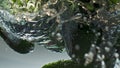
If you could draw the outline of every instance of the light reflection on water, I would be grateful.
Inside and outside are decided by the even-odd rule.
[[[45,64],[51,62],[57,61],[63,59],[70,59],[68,55],[67,56],[66,52],[62,53],[57,53],[49,51],[43,47],[39,46],[37,46],[35,47],[35,51],[31,53],[23,55],[18,53],[17,53],[8,47],[8,45],[6,45],[6,43],[2,40],[4,39],[0,38],[0,68],[39,68]]]

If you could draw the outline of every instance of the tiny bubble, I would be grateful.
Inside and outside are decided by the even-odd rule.
[[[79,45],[75,45],[75,49],[78,50],[80,49],[80,46]]]
[[[75,54],[72,54],[72,58],[75,58]]]

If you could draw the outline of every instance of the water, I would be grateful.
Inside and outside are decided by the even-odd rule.
[[[35,68],[33,67],[38,68],[40,68],[44,65],[48,63],[55,62],[59,60],[63,59],[65,60],[70,59],[66,52],[60,53],[53,52],[49,51],[45,48],[42,46],[40,46],[36,45],[34,49],[34,52],[29,53],[27,54],[23,54],[17,53],[17,52],[12,50],[0,36],[0,55],[1,53],[0,58],[0,68],[22,68],[20,67],[24,68],[28,67],[26,68]]]
[[[115,9],[114,11],[108,11],[104,5],[102,4],[103,7],[99,7],[99,9],[97,10],[90,10],[84,7],[86,6],[82,5],[78,5],[79,9],[77,9],[71,10],[71,6],[70,8],[66,2],[66,4],[62,3],[60,6],[61,9],[54,7],[53,5],[57,5],[61,4],[57,0],[52,4],[51,2],[47,2],[44,6],[43,4],[43,8],[40,13],[40,18],[36,21],[30,21],[22,20],[18,22],[9,12],[2,10],[0,10],[0,25],[2,36],[4,39],[7,38],[7,40],[6,42],[16,51],[20,53],[27,53],[31,52],[34,48],[34,44],[41,45],[50,50],[57,52],[63,52],[65,48],[68,53],[68,54],[72,59],[80,64],[84,67],[87,66],[89,67],[89,64],[91,67],[98,68],[119,68],[120,66],[119,62],[120,60],[120,56],[119,58],[120,52],[120,23],[120,14],[119,9]],[[14,46],[8,43],[16,44]],[[25,46],[21,46],[19,47],[20,44]],[[22,48],[26,48],[24,49],[22,51]],[[49,7],[52,6],[53,6],[53,8]],[[93,7],[97,8],[94,6],[93,6]],[[17,41],[12,41],[15,40]]]

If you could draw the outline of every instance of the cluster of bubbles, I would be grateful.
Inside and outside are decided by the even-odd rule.
[[[119,13],[120,9],[118,8],[117,10],[111,11],[106,9],[106,4],[104,3],[100,4],[104,7],[100,7],[95,11],[96,13],[95,15],[91,15],[94,13],[88,10],[90,9],[85,9],[89,11],[87,11],[89,15],[88,17],[86,16],[84,17],[83,15],[83,21],[79,21],[78,23],[74,21],[73,22],[75,23],[67,23],[63,24],[64,28],[63,27],[64,32],[66,30],[66,36],[64,33],[63,37],[66,43],[67,47],[68,53],[72,58],[72,59],[76,61],[80,64],[86,66],[88,68],[92,66],[96,68],[119,68],[120,66],[120,56],[119,58],[120,52],[120,46],[119,41],[118,41],[120,37],[119,34],[119,26],[120,18]],[[82,29],[86,29],[87,26],[88,28],[89,29],[85,30]],[[82,31],[87,33],[83,33],[84,35],[83,34],[82,36]],[[80,23],[84,23],[83,22],[87,24],[80,24]],[[75,26],[77,27],[72,27]],[[85,21],[84,19],[85,17]],[[84,6],[83,7],[84,9]],[[87,20],[87,23],[86,22]],[[73,25],[70,25],[71,24]],[[80,35],[77,35],[78,34]],[[93,35],[90,35],[91,34]],[[90,44],[87,44],[88,43]]]

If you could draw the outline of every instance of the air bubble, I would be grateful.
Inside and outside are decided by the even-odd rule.
[[[109,41],[107,42],[108,46],[113,46],[113,44]]]
[[[74,58],[76,57],[75,54],[72,54],[71,57]]]
[[[75,44],[75,49],[78,50],[80,50],[80,46],[77,44],[76,46]]]
[[[108,52],[110,51],[110,48],[109,47],[105,47],[105,51]]]

